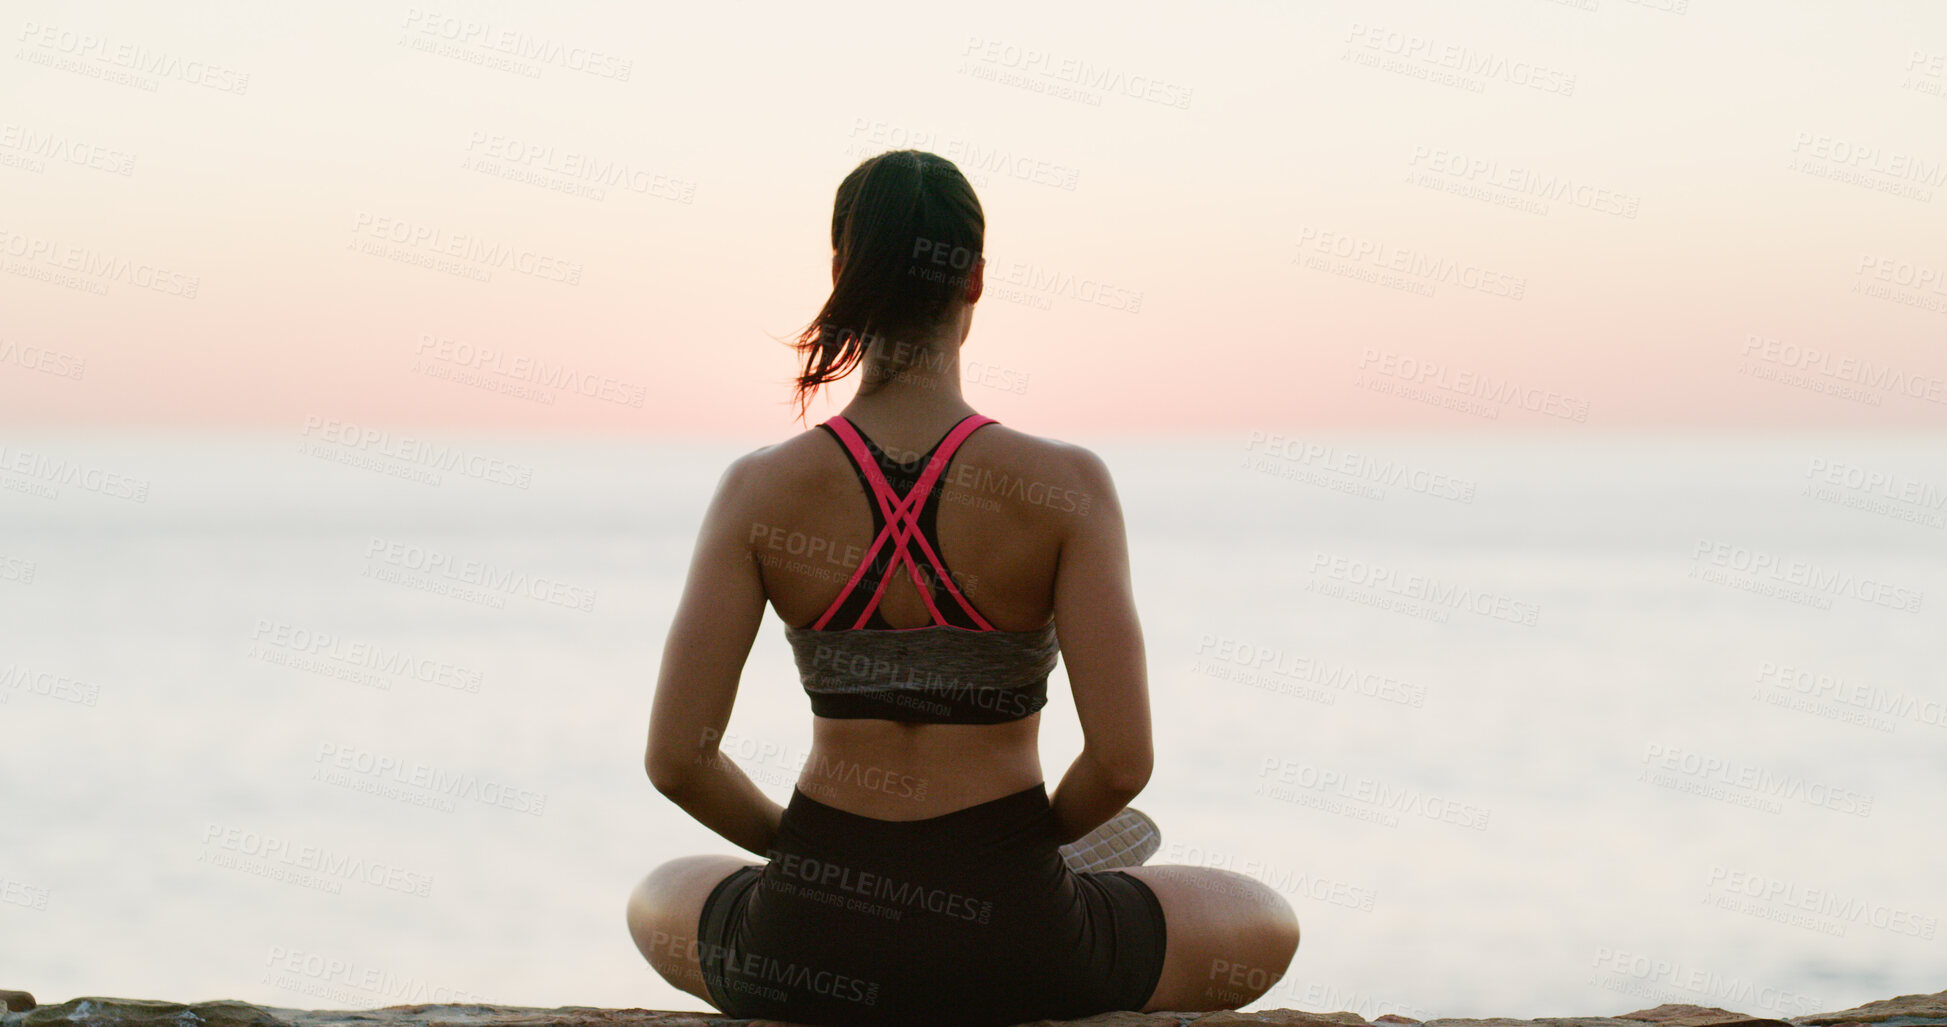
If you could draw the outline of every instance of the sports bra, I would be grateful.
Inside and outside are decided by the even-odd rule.
[[[872,499],[875,536],[855,571],[824,613],[809,625],[785,627],[814,715],[842,719],[872,718],[909,722],[987,724],[1024,719],[1047,702],[1046,681],[1058,661],[1059,646],[1053,623],[1028,631],[1003,631],[992,626],[967,599],[943,564],[935,529],[939,496],[935,487],[959,446],[973,431],[995,419],[972,413],[958,423],[918,461],[903,464],[892,460],[840,414],[818,425],[839,442]],[[893,628],[877,610],[880,600],[902,561],[935,622],[914,628]],[[924,575],[912,551],[914,542],[934,573]],[[895,488],[887,471],[904,487]]]

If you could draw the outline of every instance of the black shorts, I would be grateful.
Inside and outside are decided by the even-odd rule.
[[[867,818],[819,802],[794,789],[768,863],[736,870],[714,888],[701,909],[698,951],[711,1001],[727,1016],[867,1027],[917,1024],[988,1027],[1039,1019],[1075,1019],[1110,1010],[1140,1010],[1160,979],[1166,938],[1162,907],[1148,885],[1123,871],[1075,872],[1060,858],[1045,782],[1030,788],[940,816],[908,822]]]

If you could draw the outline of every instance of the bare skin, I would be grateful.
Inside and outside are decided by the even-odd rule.
[[[1063,843],[1079,838],[1122,809],[1145,786],[1153,765],[1145,658],[1130,579],[1122,512],[1107,467],[1089,450],[992,424],[968,436],[942,482],[936,524],[941,557],[963,595],[998,629],[1025,632],[1054,621],[1084,737],[1084,748],[1050,795]],[[828,608],[872,543],[871,501],[842,452],[824,432],[811,430],[741,457],[724,473],[704,519],[681,602],[667,640],[652,713],[646,766],[657,789],[731,842],[761,857],[769,849],[783,811],[718,750],[745,660],[768,604],[785,625],[808,625]],[[1008,795],[1042,782],[1037,715],[995,725],[905,723],[891,720],[813,718],[812,747],[797,785],[812,799],[884,821],[923,819]],[[1220,869],[1161,865],[1130,869],[1157,893],[1168,922],[1164,971],[1143,1011],[1232,1009],[1256,999],[1281,977],[1298,944],[1298,925],[1288,902],[1260,881]],[[960,354],[983,283],[977,264],[962,297],[924,348],[868,355],[861,392],[840,412],[895,460],[914,460],[973,410],[961,394]],[[669,983],[707,1002],[694,939],[702,903],[722,878],[754,860],[701,854],[672,860],[653,871],[632,891],[626,912],[631,933],[643,955]],[[902,567],[887,586],[878,608],[895,629],[933,623],[917,587]]]

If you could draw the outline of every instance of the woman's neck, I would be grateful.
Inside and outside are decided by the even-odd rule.
[[[861,368],[860,390],[841,412],[849,418],[856,413],[867,418],[909,423],[964,416],[972,411],[962,393],[959,340],[937,337],[924,343],[875,341]]]

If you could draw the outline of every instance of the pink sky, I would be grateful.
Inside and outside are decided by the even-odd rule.
[[[1804,426],[1940,427],[1947,417],[1947,12],[1914,8],[1876,24],[1790,10],[1534,2],[1458,12],[1433,4],[1220,5],[1199,33],[1133,13],[1113,22],[1025,5],[996,7],[975,27],[942,12],[875,28],[798,12],[751,39],[733,9],[575,15],[481,4],[449,16],[411,7],[309,11],[306,24],[240,24],[218,37],[140,5],[13,17],[0,79],[11,101],[1,122],[0,424],[24,428],[156,425],[294,428],[309,418],[459,430],[773,435],[789,427],[790,352],[774,342],[814,315],[829,284],[825,233],[834,186],[862,156],[911,144],[952,157],[974,178],[988,213],[989,289],[964,356],[970,403],[1040,432],[1342,427],[1493,429]],[[803,60],[861,46],[873,62]]]

